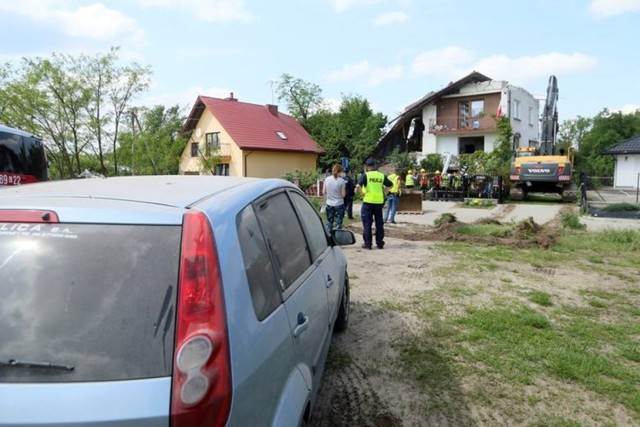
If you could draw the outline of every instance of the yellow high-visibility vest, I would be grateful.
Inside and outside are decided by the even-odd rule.
[[[364,192],[363,202],[374,204],[384,204],[384,182],[385,176],[383,173],[376,171],[366,171],[367,184],[363,187],[365,191]]]

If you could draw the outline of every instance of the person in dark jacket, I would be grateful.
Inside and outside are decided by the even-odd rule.
[[[356,186],[355,182],[351,176],[349,169],[345,169],[343,179],[346,183],[346,194],[344,199],[344,203],[345,211],[349,219],[353,219],[353,204],[355,193],[355,186]]]

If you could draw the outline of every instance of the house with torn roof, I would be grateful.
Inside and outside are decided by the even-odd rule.
[[[499,135],[496,118],[502,116],[508,117],[512,127],[514,148],[527,147],[537,147],[539,143],[539,101],[530,93],[524,89],[510,84],[505,81],[495,80],[475,71],[439,90],[430,92],[420,99],[406,107],[403,113],[393,120],[390,128],[380,141],[374,152],[374,157],[385,158],[396,149],[400,152],[416,153],[418,160],[431,153],[458,155],[472,153],[476,151],[492,151]]]
[[[202,96],[198,97],[181,131],[183,135],[188,136],[188,141],[180,157],[179,174],[201,174],[226,175],[242,177],[279,178],[296,170],[316,170],[318,155],[324,151],[294,118],[279,111],[276,105],[263,105],[241,102],[231,93],[230,97],[224,99]],[[204,160],[215,157],[216,161],[211,163]]]

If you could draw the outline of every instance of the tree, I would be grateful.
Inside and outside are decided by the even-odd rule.
[[[341,141],[339,143],[344,147],[343,155],[349,157],[352,164],[356,167],[360,167],[376,146],[382,136],[384,127],[387,121],[386,116],[381,113],[374,113],[367,100],[358,95],[348,95],[343,97],[338,114],[338,126],[340,130]]]
[[[318,164],[321,170],[331,169],[333,164],[340,163],[343,157],[349,157],[351,168],[359,168],[374,149],[382,134],[382,130],[386,122],[386,117],[382,114],[373,112],[368,101],[357,95],[343,96],[338,112],[332,112],[326,109],[320,109],[308,118],[304,126],[311,136],[325,151],[319,158]]]
[[[281,75],[277,88],[278,100],[284,101],[290,114],[304,126],[311,115],[321,107],[322,103],[322,89],[316,84],[310,83],[285,73]]]
[[[118,174],[117,157],[117,147],[119,131],[124,114],[128,111],[134,98],[147,88],[150,70],[134,64],[123,66],[117,63],[117,48],[112,48],[108,54],[91,57],[84,55],[75,56],[53,53],[50,58],[23,58],[18,66],[7,64],[0,70],[0,120],[14,126],[41,136],[47,145],[52,177],[67,178],[75,177],[88,166],[95,166],[93,160],[89,161],[89,156],[96,155],[101,173],[106,173],[107,156],[113,159],[113,174]]]
[[[420,164],[421,168],[423,168],[427,171],[432,172],[430,173],[435,173],[435,171],[442,171],[444,164],[443,158],[441,154],[433,153],[428,153],[426,157],[421,160]]]
[[[120,160],[121,169],[126,170],[135,175],[177,174],[179,166],[179,157],[187,141],[179,136],[179,131],[185,118],[180,114],[180,109],[178,105],[167,108],[162,105],[157,105],[152,108],[131,109],[128,114],[129,121],[124,130],[120,134],[118,153]]]
[[[576,171],[579,173],[584,173],[591,176],[612,176],[614,171],[614,159],[610,156],[605,156],[601,154],[602,151],[624,140],[640,134],[640,109],[634,113],[626,114],[619,112],[612,113],[605,108],[591,120],[591,127],[584,132],[578,145],[578,150],[576,156]]]

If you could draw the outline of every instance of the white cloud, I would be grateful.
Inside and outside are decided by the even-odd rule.
[[[182,92],[177,93],[162,92],[162,87],[155,84],[158,82],[152,82],[153,93],[147,93],[136,102],[140,106],[165,105],[173,105],[177,104],[188,114],[195,102],[198,96],[205,96],[219,98],[228,98],[233,91],[227,88],[215,87],[205,88],[201,86],[195,86],[188,88]],[[236,99],[243,100],[237,93],[233,94]],[[243,101],[251,102],[248,99]]]
[[[59,21],[69,35],[80,38],[87,36],[94,39],[104,40],[112,37],[118,34],[132,34],[138,39],[142,39],[142,30],[139,29],[134,19],[98,3],[70,11],[59,10],[52,13]]]
[[[483,58],[469,66],[467,71],[476,70],[492,78],[508,80],[514,82],[526,82],[544,76],[548,76],[552,74],[568,74],[584,72],[594,69],[598,63],[597,59],[581,53],[569,54],[554,52],[532,56],[528,56],[517,58],[511,58],[505,55],[495,55]]]
[[[400,23],[408,21],[411,18],[408,14],[402,11],[391,11],[380,14],[372,21],[374,25],[380,25],[378,26],[388,25],[396,23]]]
[[[65,2],[53,0],[24,0],[20,2],[0,2],[0,10],[15,13],[36,21],[43,22],[57,26],[64,32],[72,37],[105,40],[124,35],[133,36],[138,42],[143,39],[144,33],[138,26],[136,20],[116,10],[107,7],[101,3],[95,3],[73,9]]]
[[[411,68],[413,73],[418,76],[430,74],[451,79],[458,79],[475,70],[492,78],[500,80],[506,80],[519,83],[554,74],[567,74],[578,73],[591,70],[597,66],[598,62],[596,58],[580,53],[574,53],[570,54],[554,52],[531,56],[512,58],[506,55],[493,55],[478,59],[476,53],[470,50],[455,46],[451,46],[440,49],[421,52],[417,54],[413,61]]]
[[[336,12],[344,12],[350,9],[360,6],[366,6],[376,4],[381,2],[381,0],[330,0],[330,2]]]
[[[618,15],[629,12],[635,12],[640,11],[640,0],[592,0],[588,8],[590,13],[598,17],[608,17]]]
[[[327,80],[333,82],[358,81],[363,81],[370,86],[376,86],[388,80],[396,80],[402,77],[404,73],[404,68],[400,65],[394,65],[386,68],[380,67],[375,67],[365,60],[355,64],[348,64],[344,66],[340,70],[332,72],[327,76]]]
[[[245,0],[138,0],[138,3],[143,6],[181,10],[192,13],[195,19],[208,22],[226,22],[237,21],[249,23],[254,21],[258,18],[248,12],[245,5]]]
[[[612,111],[619,111],[623,113],[624,114],[632,114],[639,110],[640,110],[640,104],[626,104],[621,107],[617,108],[613,108],[609,110]]]
[[[474,59],[475,55],[473,51],[455,46],[450,46],[445,48],[428,51],[424,51],[417,54],[413,61],[411,68],[413,73],[417,75],[432,74],[449,76],[461,74],[468,64]]]

